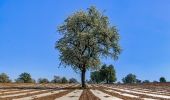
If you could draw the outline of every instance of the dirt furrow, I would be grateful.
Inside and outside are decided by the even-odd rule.
[[[80,97],[79,100],[101,100],[93,94],[89,89],[84,89],[83,92]]]

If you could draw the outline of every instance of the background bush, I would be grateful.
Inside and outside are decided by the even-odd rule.
[[[8,83],[12,82],[9,78],[9,76],[7,74],[3,73],[1,73],[0,76],[0,83]]]

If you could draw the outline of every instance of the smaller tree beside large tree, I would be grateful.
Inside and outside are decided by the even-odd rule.
[[[105,64],[103,65],[102,65],[101,69],[97,71],[91,72],[91,81],[95,83],[100,83],[101,82],[108,83],[112,83],[116,81],[116,72],[113,65],[106,66],[108,65]]]
[[[112,83],[116,81],[116,72],[113,65],[106,66],[105,63],[100,70],[100,73],[101,81],[103,81],[107,83]]]
[[[99,71],[94,71],[93,73],[92,71],[90,77],[92,82],[95,83],[100,83],[101,81],[101,76]]]

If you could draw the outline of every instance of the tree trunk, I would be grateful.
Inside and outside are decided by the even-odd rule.
[[[86,88],[85,81],[85,76],[86,70],[85,65],[81,66],[84,67],[82,69],[81,78],[82,88]]]
[[[108,78],[106,83],[108,84],[109,83]]]

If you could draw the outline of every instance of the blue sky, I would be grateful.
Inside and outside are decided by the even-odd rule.
[[[25,72],[29,72],[35,80],[40,77],[45,77],[51,79],[53,78],[53,75],[65,76],[68,78],[74,77],[80,80],[80,75],[78,72],[77,74],[70,68],[64,68],[62,67],[58,68],[59,62],[58,58],[59,54],[57,50],[54,49],[54,45],[56,40],[60,38],[56,30],[58,25],[62,24],[63,20],[68,16],[74,12],[80,9],[86,10],[89,6],[94,5],[100,10],[106,10],[105,14],[109,17],[111,25],[116,25],[119,31],[121,38],[120,43],[123,49],[122,53],[117,61],[113,61],[112,59],[102,59],[102,62],[108,64],[114,64],[117,74],[118,80],[120,80],[129,73],[134,73],[140,79],[158,80],[159,77],[164,76],[170,81],[170,14],[170,0],[122,0],[107,0],[102,2],[101,0],[15,0],[0,0],[0,72],[5,72],[13,79],[17,78],[20,73]],[[87,74],[87,78],[89,78],[89,71]]]

